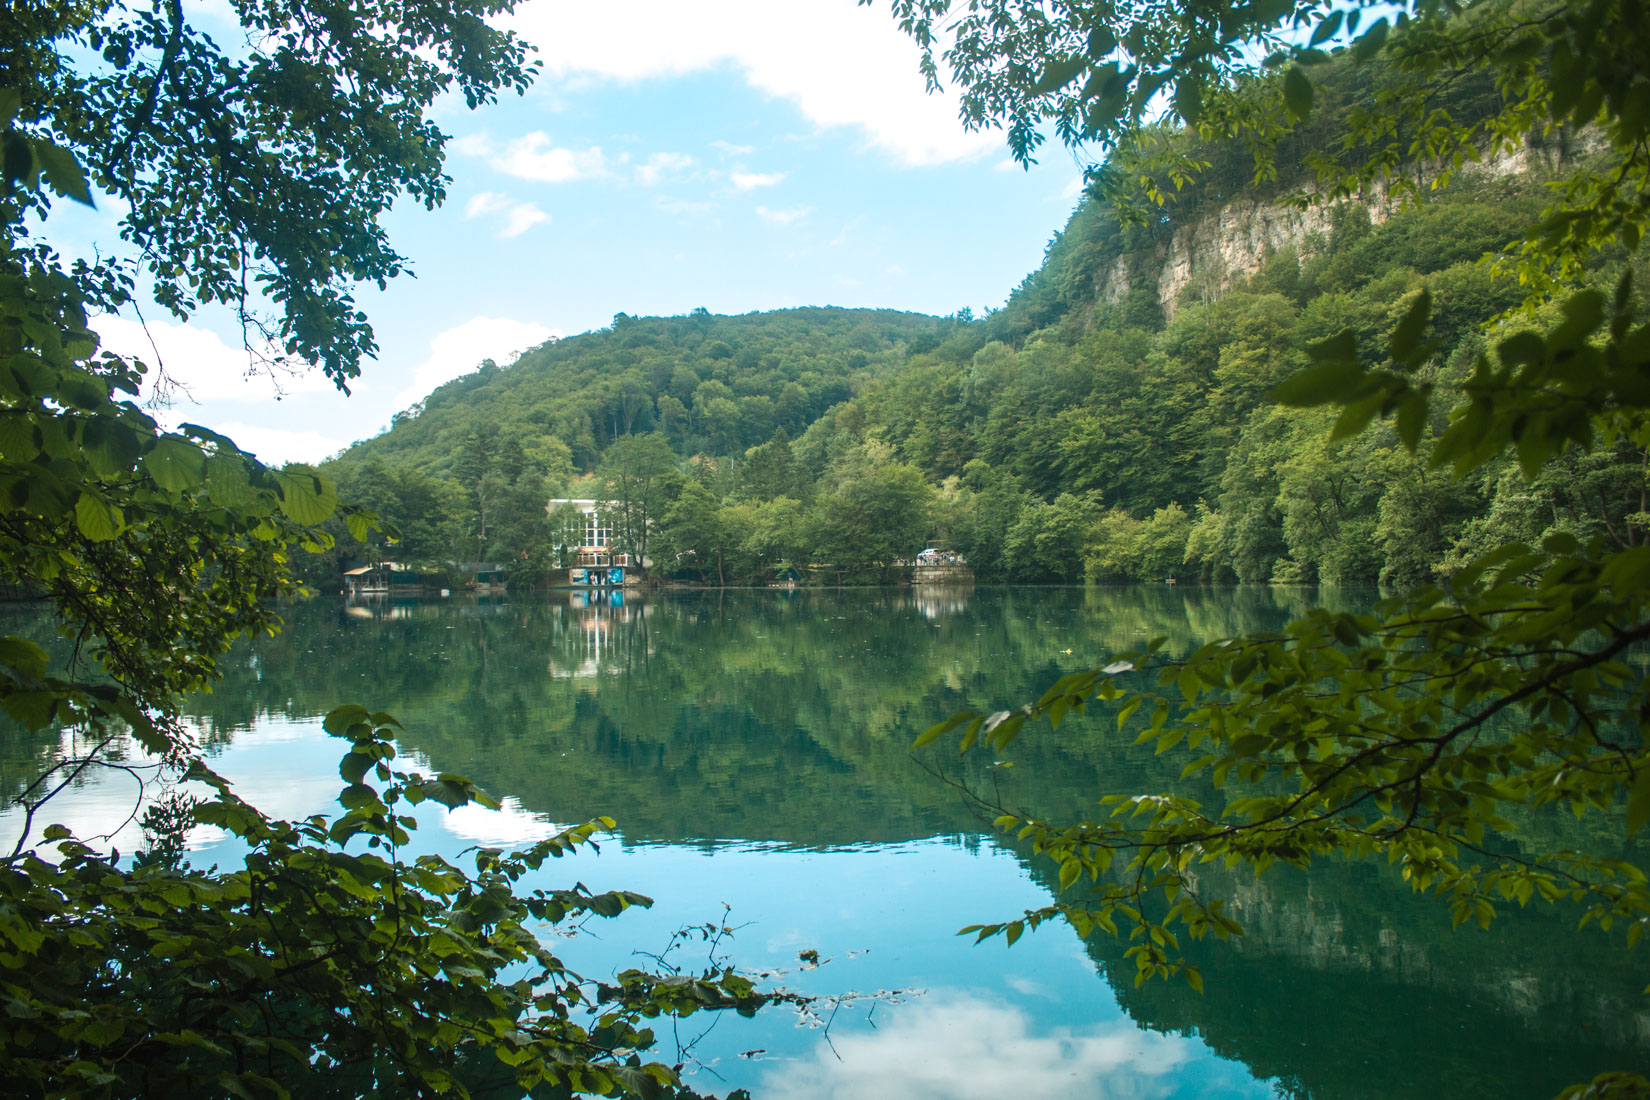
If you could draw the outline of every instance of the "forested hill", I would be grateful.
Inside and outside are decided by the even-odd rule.
[[[873,576],[935,539],[965,554],[982,578],[1030,581],[1177,579],[1405,584],[1441,577],[1484,548],[1561,530],[1635,540],[1643,526],[1644,455],[1626,444],[1555,462],[1528,485],[1509,462],[1492,462],[1463,482],[1425,468],[1385,425],[1336,441],[1327,411],[1277,408],[1268,393],[1307,363],[1306,347],[1350,328],[1375,363],[1391,329],[1424,288],[1430,293],[1436,354],[1420,371],[1439,388],[1420,447],[1443,426],[1461,381],[1508,326],[1546,326],[1541,314],[1484,327],[1521,302],[1525,289],[1484,262],[1540,217],[1553,164],[1586,152],[1551,140],[1403,202],[1388,194],[1304,208],[1286,201],[1289,172],[1261,187],[1241,149],[1159,130],[1156,149],[1115,160],[1114,172],[1147,176],[1166,151],[1210,166],[1168,203],[1123,216],[1114,205],[1086,198],[1003,309],[979,319],[815,308],[735,317],[617,318],[613,328],[537,348],[509,367],[490,366],[443,387],[379,438],[357,446],[332,465],[344,491],[409,531],[401,557],[460,560],[480,555],[551,565],[556,538],[531,503],[567,488],[610,499],[646,468],[649,553],[665,572],[712,581],[765,582],[784,564],[829,564],[837,576]],[[1612,285],[1621,264],[1604,257],[1594,276]],[[476,540],[492,476],[489,539]]]
[[[390,432],[352,447],[340,460],[344,467],[377,456],[439,475],[450,475],[463,442],[478,428],[494,433],[499,446],[516,440],[551,478],[594,468],[609,445],[620,437],[661,431],[679,454],[738,455],[780,431],[798,435],[825,410],[849,398],[860,385],[903,364],[909,356],[935,346],[949,322],[929,316],[885,310],[806,308],[723,317],[699,309],[684,317],[636,318],[620,313],[611,327],[538,346],[504,367],[487,361],[476,371],[439,387],[417,406],[396,416]]]

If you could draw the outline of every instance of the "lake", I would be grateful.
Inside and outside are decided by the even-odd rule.
[[[329,810],[343,744],[320,731],[320,715],[343,701],[391,711],[408,727],[402,748],[429,769],[462,772],[505,802],[502,812],[423,806],[417,845],[455,857],[470,846],[524,843],[602,813],[618,819],[618,833],[595,854],[548,864],[543,882],[638,890],[657,904],[548,938],[572,967],[597,976],[635,965],[700,967],[712,956],[819,998],[809,1010],[693,1018],[661,1028],[658,1054],[704,1092],[749,1087],[758,1099],[1293,1096],[1343,1100],[1451,1095],[1545,1097],[1607,1069],[1641,1068],[1650,1025],[1641,975],[1606,935],[1576,931],[1567,911],[1507,911],[1491,930],[1451,929],[1444,905],[1415,895],[1385,868],[1345,865],[1217,880],[1249,934],[1235,943],[1196,945],[1207,991],[1161,981],[1136,989],[1124,944],[1049,924],[1010,947],[953,935],[961,925],[1012,918],[1052,897],[1052,869],[989,829],[960,789],[1044,814],[1092,815],[1101,794],[1173,787],[1184,759],[1131,746],[1108,718],[1029,730],[1005,756],[908,751],[920,730],[963,706],[993,709],[1035,698],[1055,677],[1160,635],[1177,654],[1216,636],[1281,626],[1318,592],[1182,588],[1007,588],[589,594],[353,606],[322,599],[291,607],[284,633],[234,650],[219,688],[192,701],[188,712],[215,767],[264,812],[289,818]],[[136,788],[129,776],[100,774],[67,791],[46,815],[89,837],[121,824]],[[9,729],[0,736],[0,786],[10,795],[60,746]],[[190,836],[194,862],[229,864],[236,846],[205,827]],[[4,629],[41,636],[42,623],[17,612]],[[1588,819],[1557,842],[1597,843]],[[1323,594],[1335,606],[1367,604],[1368,593]],[[140,839],[129,823],[111,841],[129,853]],[[733,929],[709,944],[694,926]]]

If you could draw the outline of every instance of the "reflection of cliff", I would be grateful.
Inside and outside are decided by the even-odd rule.
[[[1135,989],[1133,962],[1122,955],[1127,945],[1102,936],[1090,942],[1089,952],[1133,1019],[1157,1031],[1200,1034],[1219,1054],[1242,1060],[1259,1077],[1278,1077],[1295,1095],[1322,1100],[1391,1100],[1442,1096],[1552,1097],[1563,1087],[1610,1069],[1641,1069],[1650,1040],[1650,1000],[1641,994],[1646,978],[1637,968],[1624,968],[1619,937],[1576,932],[1573,914],[1562,910],[1511,907],[1488,932],[1473,925],[1452,931],[1446,908],[1434,898],[1414,895],[1395,875],[1363,865],[1324,865],[1308,876],[1278,868],[1258,880],[1246,873],[1206,874],[1203,887],[1229,899],[1247,934],[1230,942],[1194,944],[1189,952],[1205,970],[1205,992],[1199,995],[1178,982],[1152,982]],[[1034,876],[1052,888],[1054,878],[1044,860],[1027,860]]]

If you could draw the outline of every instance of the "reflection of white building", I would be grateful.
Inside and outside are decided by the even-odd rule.
[[[559,679],[588,679],[601,675],[604,664],[610,663],[622,629],[640,610],[633,602],[628,602],[621,591],[597,592],[574,591],[570,593],[567,608],[555,608],[554,644],[548,666],[549,675]]]
[[[972,590],[970,587],[949,585],[943,586],[918,583],[912,589],[915,606],[928,620],[934,620],[966,610]]]
[[[576,541],[570,546],[555,546],[556,551],[566,550],[575,555],[574,564],[580,567],[629,566],[635,564],[630,554],[614,551],[612,524],[606,509],[606,502],[589,499],[551,499],[546,508],[552,515],[565,508],[575,508],[583,517],[583,523],[564,528],[557,533],[565,537],[571,535]]]

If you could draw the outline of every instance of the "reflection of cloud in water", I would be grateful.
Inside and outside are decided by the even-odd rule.
[[[448,810],[440,819],[440,826],[456,837],[482,845],[502,847],[530,844],[561,832],[564,826],[549,821],[540,815],[524,809],[515,797],[505,797],[497,811],[472,803]]]
[[[1009,987],[1024,996],[1051,999],[1057,999],[1056,995],[1044,985],[1031,979],[1016,975],[1007,975],[1004,980]]]
[[[866,1097],[899,1097],[905,1100],[995,1100],[1016,1095],[1051,1100],[1070,1098],[1146,1098],[1172,1095],[1183,1083],[1173,1073],[1196,1054],[1195,1041],[1136,1030],[1128,1021],[1085,1029],[1058,1028],[1044,1035],[1032,1034],[1031,1018],[1014,1006],[989,1003],[969,995],[939,993],[905,1006],[882,1021],[879,1030],[832,1035],[836,1054],[822,1040],[807,1061],[774,1067],[754,1094],[773,1100],[859,1100]]]

